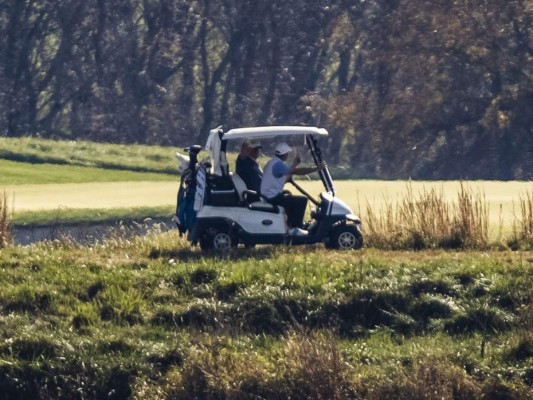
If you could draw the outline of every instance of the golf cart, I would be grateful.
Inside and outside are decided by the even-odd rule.
[[[186,149],[189,155],[189,165],[182,175],[178,196],[175,220],[181,234],[187,233],[188,240],[194,245],[199,244],[203,250],[226,251],[240,243],[249,248],[257,244],[289,244],[293,245],[323,243],[329,248],[340,249],[360,249],[364,243],[360,228],[361,221],[343,201],[336,197],[332,178],[327,167],[318,173],[325,189],[320,195],[318,200],[309,195],[300,185],[291,179],[291,183],[315,205],[314,209],[311,213],[312,220],[303,227],[309,233],[304,236],[289,234],[286,223],[286,216],[283,207],[270,204],[256,192],[248,190],[243,180],[235,173],[230,172],[226,155],[227,143],[234,140],[257,139],[302,138],[308,147],[316,166],[322,162],[322,154],[318,144],[318,138],[329,135],[327,130],[313,127],[275,126],[233,129],[225,132],[220,128],[211,130],[205,147],[209,157],[200,162],[197,157],[202,148],[199,144]]]

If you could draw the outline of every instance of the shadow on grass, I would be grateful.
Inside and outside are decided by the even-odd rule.
[[[280,252],[281,247],[277,246],[266,246],[249,249],[241,248],[231,249],[229,252],[203,251],[196,247],[177,249],[166,249],[152,248],[148,254],[148,258],[153,259],[157,259],[161,258],[166,259],[178,259],[185,262],[192,261],[196,261],[208,259],[212,259],[216,260],[223,259],[235,260],[258,259],[273,257]]]

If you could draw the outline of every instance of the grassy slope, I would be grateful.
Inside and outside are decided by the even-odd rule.
[[[176,175],[158,173],[138,172],[124,170],[99,168],[57,164],[34,164],[4,160],[0,160],[0,169],[2,173],[0,176],[0,187],[8,187],[17,185],[44,184],[84,183],[101,182],[127,182],[150,181],[177,181]]]
[[[176,163],[174,155],[174,149],[156,146],[105,144],[82,141],[56,141],[32,138],[0,138],[0,158],[13,161],[28,162],[36,164],[41,163],[60,164],[136,171],[174,174],[176,170]]]
[[[177,151],[185,153],[181,148],[127,144],[129,145],[88,142],[84,141],[57,141],[33,138],[6,138],[0,137],[0,159],[36,164],[44,164],[42,163],[102,168],[109,170],[126,170],[131,171],[160,173],[172,175],[176,174],[177,161],[174,154]],[[234,162],[235,154],[231,154],[227,157],[230,163]],[[205,157],[206,153],[202,152],[199,157]]]
[[[288,398],[360,398],[371,399],[414,398],[465,399],[490,398],[529,398],[533,379],[533,349],[531,301],[533,253],[513,253],[379,252],[372,250],[343,253],[311,248],[261,247],[247,251],[242,249],[222,259],[201,256],[174,233],[135,239],[123,232],[114,239],[92,248],[54,244],[0,249],[2,292],[0,296],[0,371],[0,391],[13,398],[62,397],[102,398],[113,389],[116,398]]]

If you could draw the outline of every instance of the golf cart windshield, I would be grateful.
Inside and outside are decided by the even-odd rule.
[[[254,127],[233,129],[225,132],[220,128],[211,130],[205,148],[209,153],[211,164],[211,173],[217,175],[229,175],[229,169],[226,154],[226,148],[228,140],[239,139],[255,139],[285,137],[303,137],[310,150],[314,162],[317,166],[323,161],[321,151],[318,145],[317,137],[329,135],[326,129],[314,127],[286,126],[270,126],[268,127]],[[331,176],[327,167],[320,171],[319,175],[326,191],[335,196],[335,190]]]

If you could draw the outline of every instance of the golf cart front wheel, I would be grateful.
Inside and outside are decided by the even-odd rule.
[[[353,225],[343,225],[338,227],[333,230],[329,239],[327,246],[329,248],[345,250],[354,249],[360,249],[363,245],[363,237],[358,227]]]

